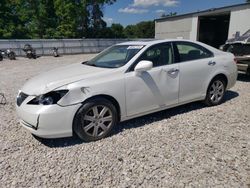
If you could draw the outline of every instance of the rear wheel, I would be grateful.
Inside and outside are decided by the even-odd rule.
[[[208,88],[206,97],[205,102],[208,106],[214,106],[220,104],[222,101],[225,93],[226,85],[224,80],[220,78],[215,78],[210,84]]]
[[[94,99],[89,101],[82,106],[78,111],[75,116],[74,120],[73,127],[74,132],[78,135],[78,137],[85,141],[94,141],[99,140],[109,135],[114,125],[118,124],[118,118],[117,111],[114,105],[109,101],[103,98],[97,98],[99,99]]]

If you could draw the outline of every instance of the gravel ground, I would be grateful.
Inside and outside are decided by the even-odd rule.
[[[69,138],[49,140],[36,139],[32,135],[19,125],[15,110],[15,96],[17,92],[27,79],[41,72],[60,66],[88,59],[94,55],[76,55],[57,58],[49,57],[42,57],[36,60],[29,60],[21,57],[16,61],[3,60],[0,64],[0,93],[3,92],[7,97],[8,105],[0,105],[0,187],[80,187],[127,187],[250,187],[250,77],[240,74],[236,86],[226,93],[226,100],[222,105],[209,108],[200,103],[194,103],[124,122],[115,128],[112,136],[96,142],[84,143],[76,138]]]

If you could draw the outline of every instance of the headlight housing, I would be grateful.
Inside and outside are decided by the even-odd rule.
[[[50,105],[57,104],[57,103],[63,96],[67,94],[69,90],[60,90],[56,91],[52,91],[50,92],[36,97],[29,102],[28,103],[28,104],[33,105]]]
[[[18,96],[17,94],[16,102],[18,106],[22,106],[21,105],[28,96],[28,95],[20,91],[19,90]]]

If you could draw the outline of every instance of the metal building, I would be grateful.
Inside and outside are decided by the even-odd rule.
[[[228,38],[233,38],[236,32],[240,32],[241,35],[250,29],[250,3],[242,4],[212,9],[174,16],[157,19],[155,21],[155,38],[161,39],[170,38],[181,38],[200,41],[210,45],[218,48],[222,43],[223,45]]]

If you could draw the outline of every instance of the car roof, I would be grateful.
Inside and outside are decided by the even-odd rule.
[[[115,45],[129,45],[133,46],[131,45],[142,46],[149,46],[161,43],[168,42],[178,42],[176,41],[183,42],[189,42],[200,45],[206,48],[211,51],[215,54],[220,54],[223,52],[213,47],[206,44],[202,43],[198,41],[194,41],[185,39],[155,39],[152,40],[148,39],[150,40],[145,40],[131,41],[125,42],[118,44]]]
[[[191,42],[195,43],[195,41],[193,41],[182,39],[162,39],[164,40],[160,39],[156,39],[150,40],[151,39],[147,40],[143,40],[133,41],[124,42],[116,45],[141,45],[145,46],[148,45],[152,45],[165,42],[181,41],[184,41]]]

